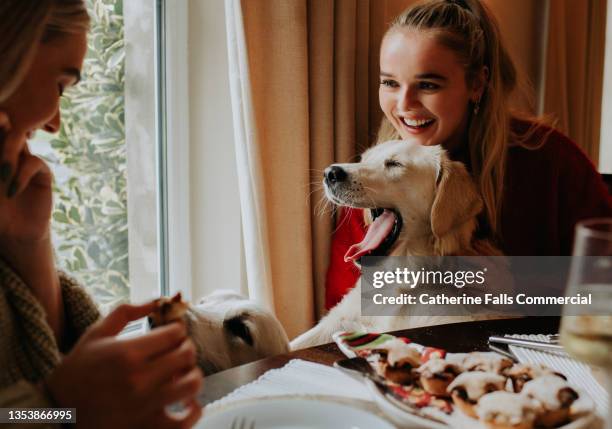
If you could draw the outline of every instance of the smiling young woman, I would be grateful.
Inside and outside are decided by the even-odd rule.
[[[55,134],[60,129],[61,121],[59,106],[60,97],[66,89],[78,83],[87,45],[88,16],[84,0],[1,0],[0,5],[0,117],[0,407],[69,407],[77,409],[77,423],[83,427],[165,427],[191,427],[199,418],[202,411],[195,398],[202,383],[202,373],[196,365],[195,347],[180,324],[170,324],[144,336],[121,341],[115,337],[129,321],[146,316],[156,307],[153,302],[138,306],[122,305],[103,320],[87,293],[69,277],[56,269],[50,234],[50,223],[52,204],[52,174],[43,160],[31,154],[27,141],[39,128]],[[177,420],[164,413],[166,406],[179,401],[187,404],[187,414]]]
[[[381,43],[379,102],[384,115],[377,137],[377,143],[398,139],[429,145],[442,145],[454,159],[465,163],[477,184],[485,208],[479,219],[479,235],[495,241],[498,247],[507,255],[570,255],[574,228],[579,219],[612,216],[612,200],[602,179],[584,153],[567,137],[538,120],[512,111],[508,102],[517,85],[516,69],[502,42],[496,20],[480,0],[429,0],[412,6],[396,18]],[[363,240],[366,227],[362,213],[350,209],[343,211],[332,241],[332,251],[326,286],[326,304],[329,309],[354,285],[360,273],[353,264],[344,262],[343,256],[350,246]]]

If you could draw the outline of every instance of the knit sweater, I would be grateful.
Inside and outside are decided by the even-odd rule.
[[[88,327],[100,317],[98,310],[90,297],[72,278],[60,272],[60,278],[65,316],[65,340],[62,350],[58,347],[52,330],[47,322],[44,308],[29,288],[6,263],[0,260],[0,407],[50,407],[50,400],[35,386],[50,374],[60,361],[62,354],[68,352]]]
[[[571,255],[574,229],[577,222],[584,219],[599,217],[612,217],[612,199],[603,180],[591,162],[575,143],[562,133],[543,127],[532,135],[529,145],[539,142],[546,136],[544,144],[534,151],[515,145],[508,150],[501,218],[501,230],[498,245],[506,255],[519,256],[546,256]],[[361,210],[344,209],[340,213],[338,227],[333,236],[330,261],[326,281],[326,308],[331,308],[353,287],[361,273],[352,262],[344,262],[343,256],[350,246],[361,241],[365,234],[366,228]],[[514,121],[511,127],[520,134],[524,133],[530,124],[523,121]]]

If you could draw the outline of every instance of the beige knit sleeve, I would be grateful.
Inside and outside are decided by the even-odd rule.
[[[54,407],[52,403],[44,393],[34,385],[23,380],[0,390],[0,408],[28,408],[32,407],[43,408],[49,408]],[[34,428],[38,429],[47,428],[59,429],[60,425],[40,424],[27,424],[21,423],[14,425],[10,424],[4,425],[1,427],[17,428],[21,429]]]
[[[66,325],[64,342],[61,352],[66,353],[71,349],[88,327],[100,318],[100,314],[95,303],[85,289],[77,283],[77,281],[65,273],[60,271],[59,274],[63,297]]]

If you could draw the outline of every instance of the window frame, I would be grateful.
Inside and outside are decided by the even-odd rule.
[[[173,295],[179,291],[187,301],[192,298],[190,215],[190,167],[189,97],[188,26],[188,7],[166,7],[167,2],[163,0],[156,0],[157,56],[157,120],[158,142],[157,162],[158,184],[160,190],[158,205],[160,248],[159,252],[160,282],[162,295]]]

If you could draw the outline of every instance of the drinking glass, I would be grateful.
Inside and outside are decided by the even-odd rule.
[[[566,295],[591,296],[591,304],[587,306],[569,305],[564,306],[561,328],[561,341],[566,351],[576,359],[601,368],[607,385],[604,386],[609,395],[612,388],[612,218],[586,220],[577,224],[572,259]],[[612,429],[612,404],[609,403],[607,416],[603,416],[606,420],[606,429]]]

